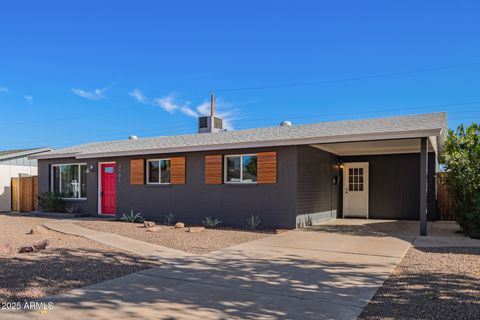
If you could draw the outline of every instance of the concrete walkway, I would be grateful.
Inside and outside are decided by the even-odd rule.
[[[43,226],[49,229],[66,234],[78,236],[90,239],[106,245],[142,256],[154,257],[159,259],[176,258],[191,256],[191,254],[181,251],[157,245],[110,233],[107,233],[85,228],[74,223],[75,220],[53,220],[43,223]]]
[[[319,319],[355,319],[402,258],[415,238],[415,234],[391,235],[376,228],[364,225],[346,224],[345,219],[313,228],[288,232],[264,238],[202,256],[178,257],[168,256],[162,266],[84,288],[73,290],[61,295],[43,299],[44,302],[54,302],[54,308],[44,315],[37,312],[14,314],[25,319],[133,319]],[[72,228],[69,232],[79,232]],[[87,236],[97,238],[97,234]]]

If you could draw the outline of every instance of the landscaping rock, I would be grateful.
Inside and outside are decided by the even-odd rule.
[[[189,227],[187,231],[187,232],[191,232],[193,233],[197,232],[201,232],[205,230],[205,227]]]
[[[50,240],[47,239],[37,242],[30,246],[23,246],[19,248],[18,253],[22,253],[35,252],[46,249],[49,243],[49,241]]]
[[[150,232],[157,232],[161,230],[162,228],[159,226],[155,226],[147,228],[147,230],[145,231]]]
[[[30,234],[48,234],[48,230],[44,227],[41,225],[36,225],[27,233]]]
[[[151,221],[144,221],[144,227],[147,228],[151,228],[155,227],[156,223],[155,225],[155,222]]]
[[[174,227],[177,228],[184,228],[185,226],[183,222],[177,222]]]

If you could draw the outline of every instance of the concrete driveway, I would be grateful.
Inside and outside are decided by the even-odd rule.
[[[395,233],[400,226],[394,222],[376,222],[380,227],[375,228],[367,224],[348,220],[338,220],[308,229],[293,231],[265,238],[198,257],[165,258],[163,266],[77,290],[43,300],[54,302],[54,309],[42,314],[35,312],[14,316],[43,319],[255,319],[352,319],[356,318],[409,248],[418,230],[418,223],[412,224],[412,231]]]

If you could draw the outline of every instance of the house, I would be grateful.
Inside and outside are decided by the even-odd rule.
[[[12,188],[11,183],[12,178],[17,177],[21,174],[30,175],[37,175],[37,160],[31,159],[33,160],[28,159],[28,156],[52,150],[48,148],[34,148],[32,149],[21,149],[0,151],[0,212],[6,212],[11,211]]]
[[[212,114],[199,119],[199,133],[195,134],[137,139],[135,135],[125,140],[93,143],[55,150],[34,156],[39,166],[39,192],[54,191],[64,194],[67,205],[94,215],[119,215],[130,210],[142,212],[146,218],[162,220],[165,214],[172,213],[179,219],[188,223],[200,223],[205,216],[219,217],[225,225],[244,226],[246,218],[252,215],[259,216],[264,227],[293,228],[310,220],[315,221],[337,217],[354,217],[372,219],[405,219],[422,221],[422,233],[426,233],[426,219],[435,219],[435,175],[438,157],[446,131],[446,113],[436,113],[361,120],[329,122],[301,125],[292,125],[287,121],[276,127],[231,131],[222,130],[222,120],[214,116],[212,98]]]

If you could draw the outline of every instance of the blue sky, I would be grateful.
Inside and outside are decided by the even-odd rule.
[[[95,141],[126,139],[131,133],[141,137],[190,133],[196,130],[196,115],[202,112],[212,90],[216,93],[218,110],[233,129],[273,126],[284,120],[291,120],[293,124],[438,111],[449,111],[449,127],[480,120],[480,1],[146,1],[3,1],[0,8],[0,125],[2,129],[1,149],[47,146],[60,147]]]

